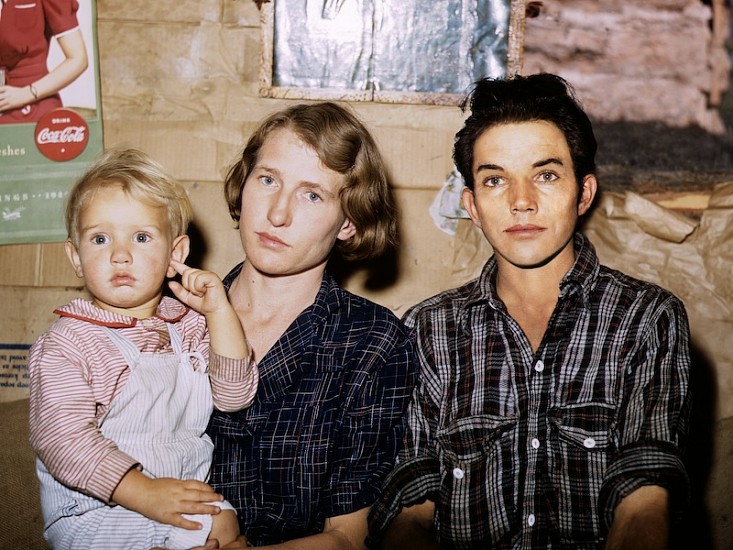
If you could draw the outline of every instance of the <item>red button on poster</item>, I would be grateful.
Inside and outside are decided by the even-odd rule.
[[[46,157],[52,160],[61,162],[73,159],[80,155],[86,147],[89,140],[89,131],[87,123],[80,114],[72,110],[64,108],[59,108],[51,111],[43,116],[36,125],[35,132],[35,140],[38,150]]]

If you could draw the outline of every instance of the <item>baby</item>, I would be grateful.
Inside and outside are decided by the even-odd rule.
[[[186,191],[140,150],[115,149],[98,159],[71,189],[66,208],[66,255],[93,300],[76,299],[54,311],[61,317],[32,346],[30,358],[30,440],[36,454],[46,538],[54,549],[109,548],[192,548],[215,538],[222,548],[237,539],[239,532],[235,510],[206,484],[214,448],[205,431],[213,406],[224,411],[238,411],[253,402],[259,376],[239,321],[216,274],[185,266],[190,244],[186,231],[193,212]],[[175,298],[164,295],[165,280],[180,274],[180,282],[167,283]]]

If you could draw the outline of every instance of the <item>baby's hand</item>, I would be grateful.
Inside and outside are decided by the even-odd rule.
[[[186,529],[201,529],[201,524],[185,518],[182,514],[210,514],[215,515],[220,513],[219,507],[211,504],[222,500],[222,496],[215,492],[208,484],[195,480],[179,480],[171,478],[163,478],[151,479],[135,469],[131,469],[120,481],[112,496],[114,502],[139,513],[155,521]]]
[[[221,500],[221,496],[214,492],[212,488],[206,484],[198,481],[192,480],[183,481],[170,478],[158,478],[151,481],[151,490],[148,503],[149,507],[144,515],[157,521],[186,529],[201,529],[201,524],[185,519],[181,514],[219,514],[219,508],[209,503]]]
[[[182,302],[200,313],[206,315],[217,312],[229,306],[227,295],[220,278],[212,272],[189,267],[175,260],[171,260],[170,264],[181,277],[181,282],[169,281],[169,286],[174,295]]]
[[[170,281],[169,286],[176,297],[185,304],[205,316],[210,338],[210,349],[215,353],[221,356],[234,359],[242,359],[250,356],[250,350],[245,338],[239,318],[230,303],[223,284],[217,275],[211,272],[191,268],[172,259],[170,264],[181,277],[181,283]]]

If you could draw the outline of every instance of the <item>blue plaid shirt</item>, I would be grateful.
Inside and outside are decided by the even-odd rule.
[[[413,344],[400,320],[385,308],[341,289],[327,273],[314,303],[303,312],[259,362],[260,382],[255,400],[251,407],[235,413],[214,412],[208,431],[216,446],[210,483],[238,510],[241,531],[254,546],[272,544],[321,532],[326,518],[346,514],[371,505],[376,500],[385,477],[393,467],[405,426],[404,416],[414,384]],[[227,288],[241,270],[240,264],[226,277]]]
[[[443,549],[604,548],[604,537],[619,499],[645,484],[668,487],[673,511],[679,511],[687,498],[687,478],[682,459],[689,412],[689,329],[683,304],[669,292],[600,265],[590,241],[578,234],[575,239],[576,263],[560,284],[558,302],[539,348],[535,353],[519,325],[509,316],[495,289],[496,263],[492,257],[477,280],[429,299],[406,313],[405,324],[416,327],[416,355],[420,370],[415,397],[408,411],[408,427],[397,467],[387,480],[384,493],[369,515],[373,546],[401,507],[430,499],[436,503],[435,525]]]

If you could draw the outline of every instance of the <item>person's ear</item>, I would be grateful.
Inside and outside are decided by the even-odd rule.
[[[73,268],[75,273],[78,278],[84,278],[82,265],[79,254],[77,249],[70,239],[67,239],[64,244],[65,251],[68,258]]]
[[[480,217],[479,217],[475,202],[475,196],[473,191],[466,187],[462,191],[462,202],[464,207],[468,213],[471,219],[476,226],[480,228],[482,227]]]
[[[596,177],[592,174],[588,174],[584,178],[579,191],[580,194],[578,202],[578,216],[581,216],[589,210],[597,193],[598,185]]]
[[[175,238],[174,240],[170,256],[170,259],[175,260],[181,263],[185,263],[190,251],[190,240],[188,235],[182,235]],[[174,277],[177,273],[173,267],[169,265],[167,272],[167,277]]]
[[[340,240],[345,241],[353,237],[356,233],[356,228],[354,224],[347,218],[343,223],[337,236],[337,239]]]

